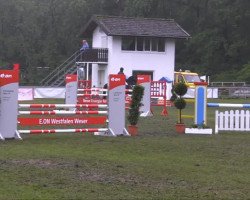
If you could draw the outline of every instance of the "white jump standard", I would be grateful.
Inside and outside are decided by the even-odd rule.
[[[19,134],[16,130],[17,130],[17,125],[18,99],[19,71],[18,66],[12,70],[0,70],[0,139],[5,140],[3,139],[7,139],[16,138],[21,139],[21,138]]]

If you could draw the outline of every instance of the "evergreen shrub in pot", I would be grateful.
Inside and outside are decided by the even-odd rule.
[[[144,87],[140,85],[135,85],[132,92],[131,101],[130,107],[128,112],[128,116],[127,118],[130,125],[128,127],[128,131],[130,134],[131,135],[136,135],[138,130],[138,127],[136,126],[139,120],[140,114],[140,108],[142,105],[141,101],[143,97],[144,93]],[[135,128],[135,134],[133,131]]]
[[[184,133],[185,131],[185,125],[182,120],[182,111],[186,106],[186,102],[184,98],[182,97],[186,94],[187,90],[187,85],[181,81],[173,86],[173,96],[172,100],[174,100],[174,104],[177,109],[179,110],[178,121],[176,124],[176,131],[179,133]]]

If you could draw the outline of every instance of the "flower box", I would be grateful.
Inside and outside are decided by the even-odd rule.
[[[188,134],[212,134],[212,129],[210,128],[203,128],[205,129],[201,128],[185,128],[185,133]]]

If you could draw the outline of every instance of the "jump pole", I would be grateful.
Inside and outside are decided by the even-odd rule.
[[[17,125],[18,103],[18,98],[19,76],[19,64],[14,64],[14,66],[13,70],[0,70],[0,138],[1,140],[17,138],[18,139],[22,139],[17,131]]]

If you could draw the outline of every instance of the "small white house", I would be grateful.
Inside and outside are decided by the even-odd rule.
[[[128,77],[134,74],[150,74],[153,80],[158,80],[163,77],[167,77],[172,80],[174,79],[175,56],[175,39],[187,39],[191,36],[184,30],[172,19],[159,19],[137,18],[110,16],[93,16],[84,28],[83,33],[83,38],[92,38],[92,49],[107,49],[107,59],[103,62],[97,62],[92,64],[92,71],[90,79],[92,80],[92,86],[101,87],[108,82],[108,75],[118,73],[119,69],[123,66],[125,75]]]

